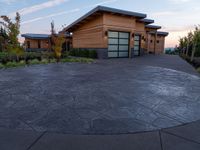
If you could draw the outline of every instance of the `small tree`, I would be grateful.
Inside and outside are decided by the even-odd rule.
[[[14,54],[17,56],[17,61],[18,59],[18,57],[23,54],[23,50],[20,46],[20,44],[18,40],[18,36],[20,33],[20,16],[18,12],[16,13],[15,22],[12,22],[10,18],[6,16],[1,16],[0,18],[4,19],[3,20],[0,24],[3,26],[5,31],[6,31],[6,35],[8,35],[8,39],[6,44],[5,47],[5,48],[9,53]]]
[[[51,46],[53,51],[54,51],[57,62],[60,62],[60,60],[62,53],[62,44],[64,43],[65,39],[64,34],[60,33],[61,34],[56,34],[54,27],[54,23],[52,20],[51,25]]]
[[[189,53],[189,49],[192,44],[193,34],[192,32],[189,32],[187,36],[187,44],[186,55],[187,57]]]
[[[193,48],[192,50],[191,61],[195,60],[194,59],[195,53],[198,51],[200,51],[200,26],[196,26],[193,37]]]

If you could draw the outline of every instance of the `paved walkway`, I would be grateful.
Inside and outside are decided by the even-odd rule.
[[[167,129],[158,130],[149,132],[145,132],[132,134],[108,135],[72,135],[49,133],[45,132],[39,133],[31,131],[9,130],[4,129],[0,129],[0,149],[3,150],[200,150],[200,121],[195,122],[180,126]]]
[[[121,59],[99,60],[93,64],[77,64],[77,63],[45,65],[14,69],[0,70],[0,129],[0,150],[7,150],[13,149],[18,150],[72,149],[88,149],[86,150],[110,149],[169,150],[199,149],[200,137],[200,118],[200,80],[199,76],[191,66],[181,59],[176,56],[171,56],[163,55],[157,56],[152,55],[130,59]]]

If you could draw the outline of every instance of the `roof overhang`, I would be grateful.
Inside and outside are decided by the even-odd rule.
[[[152,34],[156,34],[160,36],[168,36],[170,34],[167,32],[160,31],[154,32],[153,31],[148,33]]]
[[[138,19],[142,19],[146,18],[146,14],[136,12],[128,11],[112,8],[107,7],[103,6],[97,6],[97,7],[93,9],[87,13],[83,16],[78,19],[74,22],[62,30],[72,32],[74,29],[75,28],[81,24],[82,23],[86,21],[91,19],[92,15],[94,17],[98,15],[102,14],[102,12],[105,12],[115,14],[121,15],[128,16],[136,17]]]
[[[153,29],[161,29],[161,26],[155,25],[147,25],[144,27],[148,28]]]
[[[154,23],[154,20],[150,19],[141,19],[136,21],[141,22],[145,24],[146,25]]]
[[[49,39],[50,37],[50,35],[46,34],[34,34],[29,33],[25,34],[20,35],[25,38],[32,39]]]

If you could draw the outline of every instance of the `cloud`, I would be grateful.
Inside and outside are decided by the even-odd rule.
[[[174,26],[168,27],[170,26],[166,27],[163,27],[163,29],[169,32],[188,32],[194,30],[195,26],[193,25],[189,25],[185,26]]]
[[[184,3],[192,1],[193,0],[169,0],[170,2],[175,3]]]
[[[81,10],[77,8],[78,9],[74,9],[69,11],[65,11],[57,13],[52,14],[45,16],[39,17],[25,21],[21,23],[22,25],[25,24],[31,23],[37,21],[49,18],[62,15],[67,14],[73,13]]]
[[[159,17],[168,16],[175,15],[176,13],[172,11],[163,11],[159,12],[155,12],[151,14],[151,15],[155,17]]]
[[[29,20],[25,21],[21,23],[22,25],[25,24],[31,23],[37,21],[49,18],[58,16],[71,13],[80,11],[82,9],[78,8],[75,8],[77,9],[68,10],[70,11],[65,11],[57,13],[52,14],[45,16],[39,17]],[[107,1],[103,1],[103,2],[88,6],[83,8],[84,9],[91,7],[94,7],[99,5],[106,4],[118,1],[116,0],[105,0]]]
[[[9,5],[17,1],[20,1],[18,0],[1,0],[1,2],[6,4]]]
[[[97,4],[87,6],[86,8],[94,7],[100,5],[102,5],[115,2],[119,0],[107,0],[99,3],[95,3]]]
[[[20,13],[20,15],[24,15],[39,11],[44,9],[53,7],[61,4],[70,0],[49,0],[49,1],[39,4],[31,6],[32,7],[27,7],[16,11]],[[10,16],[12,17],[15,16],[16,12],[14,12],[9,15]],[[7,0],[10,1],[14,1],[12,0]]]

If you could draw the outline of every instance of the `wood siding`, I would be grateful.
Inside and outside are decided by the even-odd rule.
[[[80,27],[76,29],[73,33],[73,48],[104,48],[105,46],[103,42],[103,36],[104,38],[103,29],[103,15],[101,15],[93,19],[86,23],[85,23]]]
[[[38,41],[40,41],[40,48],[44,49],[48,49],[49,47],[49,41],[48,40],[44,40],[32,39],[25,39],[26,48],[28,48],[27,45],[28,40],[30,43],[30,48],[35,49],[39,48],[38,47]]]

